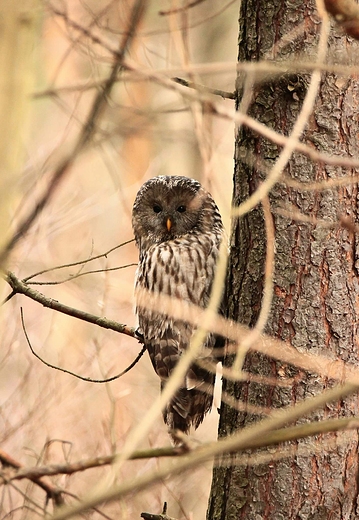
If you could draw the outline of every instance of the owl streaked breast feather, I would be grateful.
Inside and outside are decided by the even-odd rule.
[[[135,237],[140,253],[140,258],[136,278],[136,289],[143,288],[154,293],[165,294],[205,308],[209,301],[219,249],[223,234],[223,227],[218,209],[210,194],[205,191],[197,181],[184,177],[161,176],[149,180],[139,190],[134,204],[132,221]],[[183,353],[189,345],[194,332],[194,327],[186,322],[174,319],[170,316],[147,308],[135,290],[137,315],[140,329],[153,366],[161,381],[161,388],[163,388]],[[182,386],[171,399],[163,413],[164,419],[170,430],[178,429],[188,434],[191,425],[197,428],[212,405],[215,375],[194,363],[188,370]],[[201,355],[212,361],[211,351],[216,345],[217,338],[212,334],[208,334]]]

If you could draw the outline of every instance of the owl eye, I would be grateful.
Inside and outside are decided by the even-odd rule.
[[[184,213],[186,210],[186,206],[182,205],[180,205],[177,209],[178,212],[180,213]]]
[[[153,207],[153,211],[156,213],[160,213],[162,210],[161,206],[160,206],[157,204],[156,203]]]

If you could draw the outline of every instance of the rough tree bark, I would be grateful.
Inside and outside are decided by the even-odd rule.
[[[293,189],[281,181],[271,192],[270,199],[276,234],[276,256],[273,305],[266,331],[276,337],[288,340],[299,349],[358,364],[357,318],[359,309],[358,262],[359,252],[357,235],[340,225],[331,228],[300,222],[276,214],[276,207],[285,204],[294,206],[296,210],[321,220],[336,222],[343,216],[358,222],[358,188],[357,184],[317,191]],[[254,466],[232,466],[215,468],[208,512],[209,520],[247,519],[306,520],[358,518],[358,434],[354,432],[322,436],[292,444],[297,455]],[[317,43],[319,22],[314,1],[284,0],[242,0],[239,23],[239,61],[280,60],[301,56],[309,61]],[[323,72],[319,95],[302,140],[319,151],[335,155],[359,156],[359,86],[356,78]],[[227,298],[229,317],[251,326],[255,324],[261,305],[265,248],[265,235],[261,207],[257,208],[233,225]],[[289,388],[224,381],[224,390],[244,402],[274,408],[290,405],[320,392],[334,384],[317,374],[308,374],[252,352],[246,359],[246,369],[253,373],[273,377],[294,377],[295,383]],[[310,76],[304,73],[283,75],[255,86],[249,113],[263,123],[288,136],[298,115]],[[233,204],[238,205],[254,191],[264,176],[248,158],[255,156],[271,167],[281,149],[244,127],[239,132],[236,143]],[[297,181],[325,180],[355,173],[350,170],[314,162],[295,152],[285,173]],[[358,44],[332,26],[329,42],[328,62],[350,64],[358,53]],[[222,405],[219,434],[224,436],[258,420],[256,416]],[[357,395],[333,404],[303,420],[358,415]],[[288,44],[278,50],[276,43],[286,34],[299,28],[299,38],[292,37]]]

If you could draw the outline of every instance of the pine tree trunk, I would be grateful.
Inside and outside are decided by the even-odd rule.
[[[290,341],[296,348],[358,365],[357,319],[359,307],[358,260],[359,254],[358,239],[352,231],[339,224],[341,216],[358,222],[358,184],[329,188],[323,191],[294,189],[282,181],[271,191],[270,200],[275,226],[276,254],[273,305],[266,332],[278,338]],[[291,445],[293,450],[289,456],[277,458],[275,450],[264,452],[273,459],[259,465],[215,467],[207,520],[258,519],[344,520],[358,518],[358,436],[355,430],[305,439]],[[266,59],[278,61],[292,59],[294,65],[299,58],[312,63],[320,25],[314,1],[241,0],[239,39],[239,62]],[[324,72],[314,110],[302,140],[315,149],[328,154],[359,157],[359,91],[357,78]],[[259,206],[243,218],[234,222],[232,231],[227,304],[228,317],[250,326],[255,326],[261,306],[265,252],[265,234],[262,210]],[[317,394],[335,384],[318,374],[308,374],[262,355],[251,353],[246,358],[245,368],[253,374],[274,377],[294,378],[294,385],[286,388],[255,383],[242,383],[223,380],[223,390],[242,402],[274,409],[290,405]],[[274,77],[254,86],[248,114],[280,133],[289,135],[301,107],[311,75],[305,72]],[[269,170],[282,149],[244,127],[239,130],[236,145],[233,204],[237,206],[253,193],[266,175],[256,167],[254,156],[265,162]],[[304,155],[295,152],[284,174],[300,182],[326,180],[356,173],[352,170],[313,162]],[[358,44],[333,26],[329,40],[328,62],[348,63],[358,54]],[[240,412],[222,404],[219,431],[220,436],[225,436],[258,420],[258,416]],[[306,417],[303,421],[358,415],[358,399],[355,395]],[[330,228],[281,216],[275,210],[283,205],[316,219],[338,224]],[[287,45],[277,48],[276,43],[286,34],[297,29],[299,37],[292,35]],[[230,367],[233,358],[227,357],[225,364]]]

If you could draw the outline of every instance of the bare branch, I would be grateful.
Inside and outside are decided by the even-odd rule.
[[[36,203],[33,209],[19,223],[14,233],[7,242],[0,254],[0,263],[1,265],[6,257],[23,235],[27,232],[38,216],[49,202],[53,196],[62,180],[68,172],[77,157],[89,143],[94,135],[96,130],[96,125],[113,87],[117,80],[118,74],[122,67],[125,54],[129,45],[135,34],[135,31],[144,13],[146,2],[143,0],[136,0],[131,12],[131,16],[127,27],[120,43],[115,62],[112,67],[109,76],[95,97],[95,98],[86,121],[82,128],[79,136],[71,152],[60,163],[53,173],[44,192]]]
[[[315,69],[344,76],[350,76],[358,74],[358,67],[352,65],[318,64],[297,60],[276,62],[263,60],[259,62],[242,62],[235,65],[231,62],[229,63],[217,62],[209,64],[204,63],[200,64],[195,64],[191,63],[190,69],[193,74],[207,74],[233,72],[235,71],[249,73],[253,75],[257,83],[263,83],[285,74],[306,72],[310,72]],[[48,88],[42,91],[38,91],[33,94],[34,98],[40,98],[50,96],[57,96],[62,93],[81,91],[82,92],[93,89],[101,88],[106,80],[98,80],[100,81],[85,82],[69,86],[63,86],[55,88]],[[133,68],[133,64],[128,64],[126,59],[123,64],[125,72],[118,79],[119,82],[123,78],[129,81],[147,81],[146,75]],[[157,75],[166,78],[183,74],[185,70],[178,68],[157,69]],[[107,47],[102,40],[101,45],[115,55],[117,51]]]
[[[203,85],[198,84],[194,82],[188,81],[181,78],[175,77],[174,76],[173,81],[183,86],[197,90],[200,92],[203,92],[211,94],[220,96],[224,99],[236,99],[236,93],[234,92],[230,92],[217,89],[213,89]]]
[[[153,81],[169,89],[178,91],[182,96],[191,100],[200,100],[206,104],[206,110],[223,118],[231,120],[240,125],[243,124],[247,126],[257,133],[267,138],[278,145],[285,147],[291,138],[280,134],[246,114],[239,112],[235,113],[222,105],[213,103],[213,100],[204,94],[187,92],[180,90],[180,87],[176,87],[176,83],[170,80],[162,74],[154,72],[153,70],[140,69],[133,61],[126,60],[125,68],[134,72],[144,79]],[[348,168],[359,168],[359,160],[354,158],[343,156],[334,156],[319,152],[313,148],[299,141],[294,142],[292,138],[290,145],[293,150],[304,154],[316,161]],[[358,183],[358,176],[350,176],[328,181],[333,185],[341,185]],[[317,189],[310,183],[297,183],[298,189]],[[321,63],[312,64],[306,68],[309,70],[324,70]],[[322,182],[318,189],[326,189]],[[278,182],[282,182],[283,178],[279,176]]]
[[[130,267],[135,267],[139,264],[135,263],[131,263],[125,265],[108,268],[95,269],[93,270],[78,273],[73,275],[69,275],[68,277],[61,280],[54,281],[28,282],[32,285],[48,286],[59,285],[67,282],[72,281],[80,277],[91,274],[101,273],[121,270]]]
[[[294,206],[288,204],[285,206],[279,206],[274,210],[276,214],[289,218],[289,219],[311,224],[315,226],[319,226],[324,228],[331,229],[339,228],[341,227],[353,233],[359,233],[359,227],[351,218],[344,216],[338,216],[338,221],[331,221],[327,220],[319,219],[313,215],[306,215],[301,212]]]
[[[265,437],[255,437],[242,443],[241,447],[229,453],[239,453],[243,451],[278,445],[282,443],[321,434],[359,428],[359,418],[355,417],[350,418],[332,419],[298,425],[293,427],[288,427],[269,432]],[[4,466],[10,466],[17,470],[16,473],[6,477],[7,482],[24,479],[37,480],[45,476],[52,476],[62,474],[72,474],[89,469],[112,464],[118,455],[103,456],[92,459],[83,460],[68,464],[56,464],[27,468],[23,466],[0,449],[0,460]],[[130,456],[129,460],[138,460],[154,458],[175,457],[183,457],[189,454],[188,447],[183,446],[171,447],[173,446],[137,451]],[[191,454],[194,455],[216,445],[216,443],[208,443],[191,450]]]
[[[62,495],[62,490],[51,483],[47,481],[40,477],[32,476],[27,477],[33,482],[44,490],[49,498],[53,501],[56,506],[64,505],[64,501]],[[4,467],[9,467],[13,468],[17,470],[22,470],[23,466],[4,451],[0,449],[0,461]],[[1,475],[2,479],[7,483],[10,479],[6,477],[2,471]]]
[[[44,364],[50,368],[55,369],[68,374],[79,379],[87,382],[98,383],[106,383],[118,379],[130,371],[138,362],[146,351],[145,345],[134,360],[128,367],[118,374],[109,378],[103,379],[100,380],[82,376],[66,369],[51,364],[47,362],[36,353],[33,348],[27,333],[24,321],[23,314],[23,310],[24,309],[20,308],[22,326],[26,340],[31,351],[34,356],[38,359]]]
[[[287,341],[280,340],[263,333],[251,349],[281,361],[298,367],[310,372],[318,374],[322,377],[356,385],[359,379],[359,370],[354,364],[346,362],[340,359],[332,359],[322,355],[303,352],[294,347]],[[176,319],[182,320],[197,326],[203,323],[206,311],[180,299],[157,293],[155,301],[151,292],[141,289],[141,301],[148,309],[171,316]],[[218,315],[213,317],[208,330],[232,340],[227,346],[228,353],[236,352],[236,344],[249,334],[252,329]]]
[[[94,260],[102,258],[107,258],[108,255],[114,251],[130,243],[134,242],[134,239],[131,239],[120,244],[110,249],[104,253],[94,256],[92,256],[86,259],[57,266],[39,271],[23,279],[23,282],[27,282],[32,279],[40,275],[57,270],[80,265],[83,265]]]
[[[43,466],[37,466],[29,468],[20,465],[15,468],[19,470],[15,474],[8,477],[8,481],[20,480],[25,478],[30,480],[37,479],[46,476],[62,475],[64,474],[68,475],[87,470],[93,468],[100,467],[112,464],[115,459],[116,455],[110,455],[83,460],[67,464],[55,464]],[[130,460],[138,460],[154,458],[173,457],[181,456],[187,453],[187,449],[180,446],[175,447],[169,446],[170,447],[159,448],[137,451],[132,454]],[[0,451],[0,461],[4,463],[1,456],[3,452]]]
[[[100,495],[87,497],[83,503],[64,507],[53,516],[53,520],[64,520],[89,509],[103,502],[117,500],[135,490],[138,492],[170,475],[179,474],[204,462],[225,453],[232,453],[242,449],[248,449],[248,444],[263,437],[268,438],[269,433],[290,423],[323,406],[327,403],[341,399],[357,391],[359,387],[358,384],[347,384],[327,390],[296,405],[283,408],[272,413],[270,417],[246,428],[230,436],[205,446],[197,450],[189,455],[178,460],[176,466],[172,463],[157,470],[143,475],[137,479],[114,486]],[[349,421],[352,419],[343,419]]]
[[[131,327],[103,317],[98,316],[70,307],[55,300],[47,297],[41,293],[30,287],[24,282],[19,279],[12,273],[8,272],[6,276],[6,280],[13,290],[14,294],[23,294],[33,300],[36,301],[45,307],[55,310],[62,313],[99,326],[103,328],[112,330],[129,336],[138,339],[135,333],[135,328]]]

